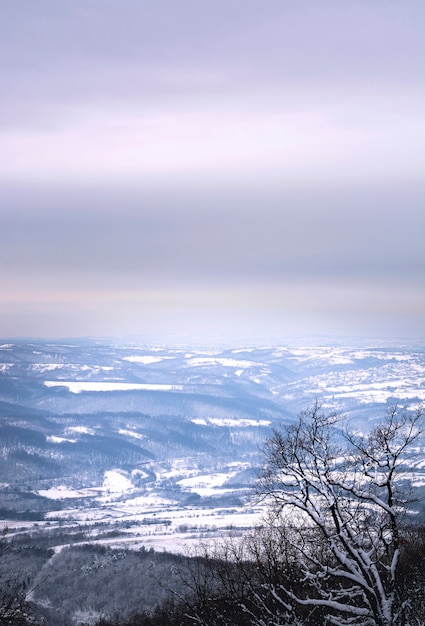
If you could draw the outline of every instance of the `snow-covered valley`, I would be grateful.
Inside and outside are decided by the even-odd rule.
[[[192,543],[247,529],[260,521],[261,509],[252,490],[262,462],[261,448],[274,427],[293,421],[299,412],[319,401],[325,410],[339,412],[354,428],[366,431],[384,416],[389,403],[415,408],[425,400],[425,354],[421,346],[370,346],[366,348],[335,346],[274,346],[208,350],[183,347],[142,347],[135,345],[114,345],[102,340],[69,345],[43,342],[0,345],[0,411],[2,451],[0,461],[1,517],[12,533],[37,528],[38,532],[66,526],[71,532],[86,527],[85,539],[132,547],[147,546],[180,552]],[[405,476],[422,489],[425,485],[424,442],[406,460]]]

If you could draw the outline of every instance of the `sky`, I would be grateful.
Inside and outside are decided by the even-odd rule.
[[[0,3],[0,338],[44,338],[105,336],[159,341],[250,342],[266,339],[323,336],[423,340],[425,336],[425,8],[423,0],[101,0],[16,0]]]

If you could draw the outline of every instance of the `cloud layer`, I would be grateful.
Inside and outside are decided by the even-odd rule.
[[[4,336],[134,335],[224,337],[331,333],[423,336],[424,302],[424,174],[425,140],[421,27],[425,12],[422,2],[296,2],[219,1],[214,3],[116,0],[63,3],[24,1],[3,6],[0,24],[0,72],[3,95],[0,106],[0,182],[3,200],[0,210],[1,323]]]

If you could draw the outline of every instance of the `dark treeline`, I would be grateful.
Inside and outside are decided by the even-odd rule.
[[[178,575],[179,585],[177,589],[171,587],[176,584],[176,577],[162,581],[165,586],[170,586],[167,600],[153,609],[140,609],[132,614],[100,619],[95,626],[192,626],[196,624],[203,626],[287,626],[291,625],[324,626],[332,623],[344,625],[344,621],[329,621],[328,609],[317,605],[303,607],[293,610],[282,594],[283,587],[290,587],[306,593],[306,581],[300,582],[299,573],[288,558],[288,548],[282,534],[271,528],[262,528],[255,531],[241,543],[229,539],[212,551],[206,552],[201,556],[189,558],[180,564]],[[425,622],[425,526],[404,530],[397,582],[399,592],[407,608],[406,617],[395,623],[399,626],[423,626]],[[360,616],[352,624],[367,624],[371,626],[378,623],[368,616],[364,619]],[[325,583],[324,590],[331,594],[333,589],[327,589]],[[321,549],[319,541],[316,548]]]
[[[259,528],[243,539],[229,538],[216,544],[214,548],[204,549],[196,556],[182,556],[148,550],[114,550],[91,544],[70,547],[53,556],[53,551],[27,544],[16,547],[7,556],[7,570],[3,572],[0,600],[4,610],[0,615],[0,624],[18,626],[74,626],[78,625],[119,626],[245,626],[301,624],[308,626],[321,626],[327,623],[326,613],[321,607],[303,608],[291,613],[281,594],[281,586],[298,587],[300,571],[291,561],[291,553],[283,530],[270,525]],[[397,584],[415,619],[404,622],[413,626],[425,625],[425,527],[404,528]],[[26,593],[33,590],[29,599]]]

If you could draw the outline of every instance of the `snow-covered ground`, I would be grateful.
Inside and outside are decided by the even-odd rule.
[[[127,346],[100,344],[69,345],[51,344],[7,344],[0,345],[0,398],[7,410],[3,417],[14,427],[23,427],[27,436],[33,426],[32,417],[26,415],[27,408],[51,419],[52,429],[34,423],[39,439],[29,440],[28,454],[51,460],[80,449],[82,461],[81,475],[65,475],[58,471],[54,479],[44,479],[33,490],[40,496],[61,501],[62,509],[50,511],[45,517],[51,528],[56,524],[119,523],[130,522],[126,536],[117,540],[171,549],[222,533],[239,531],[258,522],[261,510],[247,484],[238,488],[237,474],[253,469],[252,461],[271,429],[294,417],[317,400],[326,408],[343,414],[364,433],[371,421],[384,417],[388,401],[412,408],[425,403],[425,352],[423,346],[371,345],[367,348],[336,346],[271,346],[208,350],[202,348]],[[425,487],[425,462],[419,454],[406,461],[406,474],[414,486]],[[101,466],[104,445],[108,445],[113,460],[116,446],[125,449],[119,467],[114,460]],[[14,528],[27,524],[11,520],[9,525]],[[16,418],[7,408],[17,404]],[[45,438],[42,448],[35,449],[41,436]],[[85,467],[84,446],[89,450]],[[90,462],[97,473],[90,474]]]

